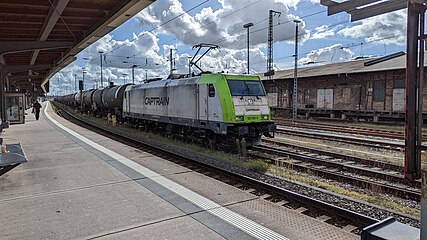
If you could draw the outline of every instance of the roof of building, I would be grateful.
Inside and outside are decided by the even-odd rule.
[[[54,74],[70,63],[75,60],[75,55],[120,25],[156,0],[72,0],[39,1],[29,0],[1,0],[0,5],[0,67],[12,85],[21,89],[31,89],[36,86],[41,88],[46,92],[45,85]]]
[[[379,58],[367,58],[338,63],[324,65],[318,66],[314,66],[298,68],[298,78],[302,78],[311,77],[333,75],[350,74],[372,72],[405,69],[406,67],[406,54],[402,53],[396,53],[398,54],[390,55],[385,57]],[[294,79],[294,69],[287,69],[289,70],[277,71],[272,79]],[[268,80],[268,77],[263,74],[259,74],[260,78],[263,80]],[[423,66],[427,66],[426,61]],[[425,57],[427,56],[425,53]]]

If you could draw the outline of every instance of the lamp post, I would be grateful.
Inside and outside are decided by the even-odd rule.
[[[249,57],[250,49],[250,44],[249,46],[250,38],[250,27],[251,27],[255,24],[251,23],[248,23],[242,26],[247,29],[247,74],[251,73],[250,72],[250,55]]]
[[[103,72],[102,59],[102,55],[104,52],[102,51],[97,52],[100,54],[100,72],[101,84],[101,88],[102,88],[104,87],[103,82]]]
[[[298,51],[298,24],[302,21],[295,19],[294,22],[296,27],[295,36],[295,48],[294,71],[294,80],[293,85],[294,83],[293,90],[293,119],[295,120],[297,119],[298,103],[298,96],[297,77],[297,71]]]

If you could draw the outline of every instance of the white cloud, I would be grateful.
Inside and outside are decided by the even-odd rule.
[[[331,46],[313,51],[306,55],[306,57],[302,58],[297,62],[300,64],[325,63],[336,62],[341,62],[348,61],[352,58],[354,53],[350,50],[346,48],[342,48],[342,44],[336,44]]]
[[[176,73],[188,73],[188,56],[192,54],[191,47],[196,44],[203,43],[216,43],[222,46],[220,50],[211,52],[201,60],[202,69],[206,71],[235,73],[239,74],[247,72],[246,29],[242,28],[245,23],[252,22],[250,38],[251,47],[250,52],[250,73],[264,72],[266,67],[266,55],[259,49],[266,46],[267,42],[268,12],[272,9],[282,12],[281,16],[274,19],[275,24],[280,23],[274,30],[274,42],[294,42],[295,25],[292,21],[298,17],[288,13],[289,7],[295,7],[302,0],[243,0],[239,1],[227,0],[218,0],[219,8],[204,7],[197,12],[193,11],[187,14],[178,0],[158,0],[146,9],[138,14],[136,18],[144,29],[155,29],[151,31],[145,31],[138,33],[134,33],[132,39],[117,40],[111,35],[107,35],[80,53],[78,62],[70,65],[51,81],[51,92],[55,94],[62,89],[64,94],[64,87],[68,91],[74,90],[74,74],[77,74],[77,80],[82,79],[82,73],[81,58],[87,59],[83,64],[86,69],[85,79],[86,89],[96,86],[100,86],[100,64],[99,51],[104,52],[106,56],[103,60],[103,72],[104,86],[109,80],[117,84],[123,84],[124,78],[131,82],[131,66],[135,64],[139,66],[135,68],[135,82],[138,83],[144,80],[147,73],[148,78],[169,76],[169,49],[178,49],[178,51],[173,51]],[[305,23],[301,20],[300,27],[300,43],[309,38],[309,31],[305,29]],[[157,35],[165,35],[165,39],[174,38],[162,43]],[[160,25],[172,19],[174,20],[161,26]],[[57,80],[60,75],[61,81]]]
[[[315,32],[311,37],[311,39],[321,39],[326,38],[326,37],[335,35],[335,33],[333,29],[328,29],[330,28],[326,25],[323,25],[315,28]]]
[[[246,46],[241,42],[246,42],[246,32],[242,25],[250,22],[254,23],[250,36],[252,46],[265,45],[267,41],[268,13],[271,8],[282,12],[281,17],[276,16],[274,20],[276,24],[282,23],[274,28],[274,42],[292,41],[293,39],[295,25],[292,21],[297,17],[288,13],[288,8],[296,5],[301,0],[265,0],[259,1],[243,0],[239,1],[227,0],[218,0],[221,6],[218,10],[214,10],[210,7],[204,8],[193,16],[187,14],[178,0],[158,0],[147,9],[136,16],[142,26],[152,26],[158,32],[171,34],[178,38],[185,45],[192,46],[201,43],[214,43],[219,44],[222,48],[237,49],[241,49]],[[305,41],[308,37],[309,33],[305,28],[305,24],[302,20],[300,31],[301,41]],[[161,22],[165,22],[176,17],[178,17],[174,20],[161,26]]]
[[[339,31],[337,33],[347,37],[358,38],[364,38],[366,42],[378,42],[378,44],[391,44],[404,45],[406,40],[406,22],[407,10],[401,10],[393,12],[370,18],[362,20],[358,25],[345,28]]]

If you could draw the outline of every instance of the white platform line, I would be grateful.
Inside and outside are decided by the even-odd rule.
[[[66,127],[52,118],[47,111],[50,102],[48,102],[44,110],[44,112],[47,118],[56,125],[73,136],[94,148],[108,155],[119,162],[136,171],[178,195],[213,215],[225,221],[252,236],[258,239],[274,239],[289,240],[289,239],[269,229],[226,208],[217,203],[206,198],[172,181],[149,169],[144,167],[133,161],[96,143],[74,131]]]

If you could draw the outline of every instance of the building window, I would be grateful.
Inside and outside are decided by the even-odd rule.
[[[305,104],[309,104],[310,102],[310,91],[309,89],[305,89],[304,92],[304,102]]]
[[[376,102],[380,102],[384,101],[385,97],[385,83],[382,81],[374,81],[373,84],[373,101]]]
[[[268,93],[277,93],[278,91],[278,89],[276,85],[268,85],[267,92]]]
[[[394,80],[394,89],[404,89],[405,87],[405,80]]]

